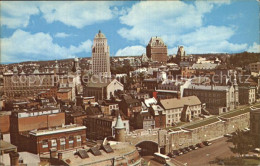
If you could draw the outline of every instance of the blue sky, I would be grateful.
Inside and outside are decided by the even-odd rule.
[[[53,2],[49,1],[41,2],[35,2],[29,1],[21,2],[1,1],[1,57],[2,63],[18,62],[32,60],[47,60],[62,59],[76,57],[90,57],[92,42],[96,33],[100,30],[107,36],[110,49],[110,56],[123,56],[140,55],[145,52],[145,48],[152,36],[160,36],[168,46],[168,54],[176,54],[178,45],[183,45],[188,54],[203,53],[233,53],[246,51],[253,52],[259,52],[259,2],[255,0],[217,1],[163,1],[159,2],[149,1],[109,1],[103,2],[99,1]]]

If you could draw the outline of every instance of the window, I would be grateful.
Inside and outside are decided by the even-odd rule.
[[[79,135],[77,136],[76,137],[77,145],[78,147],[81,146],[81,136]]]
[[[43,140],[42,143],[42,148],[48,148],[48,140]]]
[[[74,141],[74,137],[73,136],[69,136],[69,148],[73,148],[74,146],[73,147]]]
[[[65,150],[66,143],[66,139],[64,138],[60,138],[60,150]]]
[[[51,141],[51,145],[52,147],[56,147],[57,146],[57,142],[56,139],[52,139]]]

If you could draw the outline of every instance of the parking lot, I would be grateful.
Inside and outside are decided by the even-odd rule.
[[[232,143],[228,142],[226,137],[224,137],[211,142],[213,143],[212,145],[203,147],[196,150],[191,151],[186,154],[179,156],[178,156],[174,159],[183,163],[187,163],[187,165],[198,166],[205,165],[209,165],[209,162],[213,160],[215,160],[216,157],[222,158],[231,156],[235,155],[230,151],[229,147],[233,146],[232,145]]]

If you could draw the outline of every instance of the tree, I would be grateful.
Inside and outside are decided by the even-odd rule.
[[[243,154],[247,154],[248,152],[252,150],[255,145],[255,142],[251,135],[244,135],[246,134],[241,131],[242,130],[237,130],[235,135],[229,140],[233,143],[234,147],[230,147],[231,151],[234,153],[239,154],[239,155],[241,158]]]

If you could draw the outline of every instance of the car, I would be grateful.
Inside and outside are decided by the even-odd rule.
[[[230,134],[225,134],[224,137],[231,138],[233,136]]]
[[[193,150],[194,150],[198,149],[198,147],[193,145],[189,146],[189,148]]]
[[[179,150],[184,154],[188,153],[188,151],[183,148]]]
[[[255,148],[253,151],[253,152],[260,153],[260,148]]]
[[[207,146],[211,145],[212,143],[208,141],[203,141],[202,143]]]
[[[172,153],[177,156],[179,156],[183,154],[181,151],[177,150],[173,150]]]
[[[239,134],[237,132],[234,132],[230,133],[234,136]]]
[[[192,151],[192,149],[188,147],[185,147],[184,149],[189,152],[190,151]]]
[[[174,158],[177,156],[172,152],[171,151],[168,155],[169,157]]]
[[[204,146],[204,144],[203,143],[199,143],[195,145],[199,148],[203,148]]]

